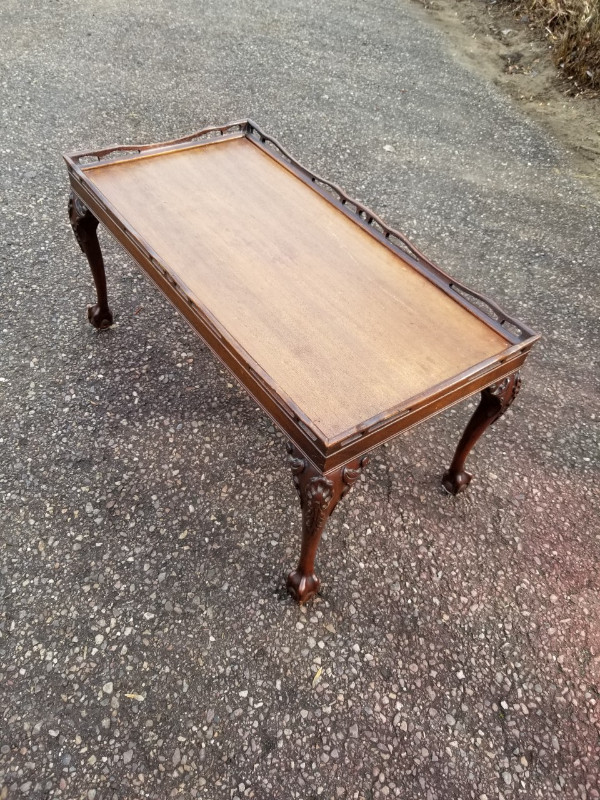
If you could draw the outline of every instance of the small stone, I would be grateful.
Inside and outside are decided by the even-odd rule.
[[[123,756],[123,762],[126,764],[130,763],[133,757],[133,750],[131,749],[127,751],[126,751]]]
[[[181,760],[181,756],[180,749],[176,748],[173,755],[172,760],[174,766],[178,766]]]
[[[456,721],[452,714],[446,714],[445,720],[446,719],[447,724],[452,727],[455,725]]]
[[[114,682],[110,681],[106,683],[105,683],[102,688],[103,692],[110,695],[113,691],[113,683]]]
[[[351,737],[357,739],[359,735],[358,725],[354,723],[350,728],[349,732]]]
[[[55,738],[56,737],[59,735],[59,730],[55,729],[50,729],[48,732],[50,736]]]
[[[511,785],[512,781],[512,776],[510,772],[506,771],[502,772],[502,777],[504,782],[507,786]]]

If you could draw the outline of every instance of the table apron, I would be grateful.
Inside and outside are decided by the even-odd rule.
[[[340,467],[449,407],[467,398],[516,371],[524,363],[533,342],[525,344],[515,353],[484,371],[469,378],[462,377],[456,385],[437,392],[433,390],[430,396],[420,399],[408,412],[393,414],[388,421],[379,420],[370,428],[360,431],[346,443],[321,442],[280,398],[235,348],[218,332],[210,321],[159,267],[139,243],[125,231],[74,173],[69,172],[72,189],[146,274],[250,396],[318,469],[325,473]]]
[[[388,423],[383,423],[374,430],[369,430],[339,449],[327,456],[322,468],[325,473],[332,470],[389,441],[399,434],[411,428],[479,392],[485,388],[500,381],[504,378],[518,370],[526,360],[530,347],[525,347],[502,362],[491,367],[482,374],[478,374],[454,387],[450,387],[444,392],[425,400],[409,412],[399,417],[392,417]]]

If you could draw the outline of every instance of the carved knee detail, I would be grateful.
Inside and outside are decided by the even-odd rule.
[[[305,602],[318,592],[321,582],[314,573],[314,562],[319,542],[327,520],[342,497],[347,493],[358,478],[368,459],[365,457],[352,466],[345,466],[324,475],[292,445],[288,443],[289,461],[294,484],[299,496],[302,512],[302,539],[300,559],[296,569],[288,575],[287,584],[289,592],[300,602]]]
[[[99,223],[95,216],[94,216],[85,205],[72,191],[68,203],[68,213],[71,226],[76,239],[82,251],[86,254],[91,238],[96,235],[96,230]]]
[[[485,395],[485,398],[493,417],[490,424],[494,424],[508,409],[515,399],[520,391],[522,380],[519,372],[517,372],[507,377],[502,381],[487,388],[482,391],[482,401]]]
[[[521,378],[519,372],[517,372],[482,390],[480,402],[469,422],[458,445],[450,468],[443,474],[442,483],[447,492],[455,495],[465,490],[471,481],[473,475],[464,469],[466,458],[477,441],[487,428],[498,420],[508,409],[516,397],[521,387]]]
[[[72,191],[69,198],[68,209],[70,223],[77,241],[89,264],[96,288],[98,303],[88,306],[88,319],[93,326],[98,329],[108,328],[113,322],[113,317],[108,305],[105,271],[102,255],[97,235],[98,220],[76,194]]]

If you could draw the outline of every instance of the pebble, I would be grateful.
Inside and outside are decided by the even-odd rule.
[[[377,3],[366,14],[359,2],[275,3],[264,14],[248,3],[171,4],[132,0],[125,15],[80,2],[74,15],[65,3],[0,4],[4,73],[0,237],[2,253],[0,404],[2,539],[0,562],[1,671],[0,798],[275,798],[478,798],[596,798],[600,784],[596,719],[598,584],[597,404],[592,367],[595,325],[598,202],[593,182],[574,179],[565,152],[488,80],[459,63],[427,16],[407,4]],[[370,464],[330,518],[317,555],[321,594],[300,608],[285,593],[285,573],[298,558],[301,515],[286,459],[285,438],[99,226],[116,326],[98,333],[87,324],[85,306],[95,293],[86,260],[74,240],[65,214],[67,182],[60,152],[108,143],[155,141],[258,108],[264,125],[307,165],[339,182],[411,236],[442,268],[493,297],[544,334],[523,369],[523,388],[514,407],[479,441],[468,459],[473,482],[458,498],[442,495],[438,481],[478,399],[472,398],[373,450]],[[297,376],[298,393],[314,394],[324,371],[317,354],[323,326],[306,337],[302,322],[307,298],[338,311],[356,286],[311,280],[311,265],[298,264],[307,284],[287,325],[291,352],[316,346],[309,376]],[[239,307],[227,311],[251,335],[281,323],[274,305],[273,319],[240,320]],[[379,329],[366,286],[365,318],[351,321],[356,329]],[[265,186],[247,185],[243,194],[253,215]],[[331,350],[352,352],[351,334],[324,343]],[[277,269],[297,262],[292,236]],[[187,219],[184,201],[171,233],[177,238]],[[216,281],[223,264],[200,265]],[[258,259],[235,268],[254,270],[261,290]],[[222,238],[237,231],[213,224]]]

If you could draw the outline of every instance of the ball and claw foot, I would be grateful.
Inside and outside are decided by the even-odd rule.
[[[88,320],[95,329],[108,329],[113,323],[113,317],[108,305],[107,289],[104,263],[97,233],[99,221],[76,194],[71,190],[68,206],[69,219],[76,239],[90,266],[97,293],[97,303],[87,307]]]
[[[443,487],[449,494],[456,495],[465,490],[472,480],[472,474],[464,470],[454,473],[449,470],[444,473],[442,480]]]
[[[521,381],[520,374],[517,372],[508,376],[501,381],[482,390],[480,402],[467,425],[455,452],[450,468],[444,474],[442,480],[443,487],[451,494],[456,495],[465,490],[471,481],[472,475],[464,469],[466,458],[476,442],[488,427],[494,423],[506,412],[519,392]]]
[[[297,569],[289,573],[287,580],[287,587],[289,592],[296,601],[302,604],[314,597],[318,593],[320,586],[320,580],[314,575],[307,575],[300,573]]]
[[[111,311],[102,308],[98,303],[94,305],[88,305],[87,310],[88,320],[93,327],[100,330],[109,328],[113,323],[113,317]]]
[[[312,464],[298,448],[288,443],[289,461],[295,487],[299,495],[302,512],[302,539],[300,556],[297,568],[288,575],[287,582],[288,591],[296,601],[302,604],[314,597],[319,592],[320,582],[314,571],[315,557],[322,533],[327,521],[340,499],[345,496],[360,476],[361,471],[368,464],[368,456],[363,456],[325,474]]]

